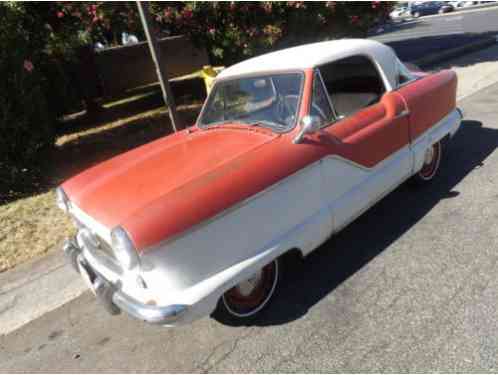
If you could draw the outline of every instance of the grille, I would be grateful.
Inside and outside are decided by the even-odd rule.
[[[95,235],[98,245],[99,243],[98,249],[100,250],[108,256],[114,259],[116,259],[114,255],[114,253],[110,245],[99,236]]]
[[[116,260],[114,253],[110,245],[104,240],[99,236],[93,233],[92,231],[85,227],[81,227],[81,228],[78,234],[78,238],[84,243],[89,250],[92,250],[102,256],[102,255],[111,258],[112,260]]]

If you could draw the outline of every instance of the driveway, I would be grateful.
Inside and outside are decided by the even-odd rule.
[[[461,130],[447,148],[440,177],[429,186],[418,190],[406,184],[388,196],[339,235],[328,242],[302,263],[296,262],[287,274],[287,283],[273,304],[252,327],[227,327],[207,318],[185,327],[169,329],[146,325],[125,316],[109,317],[88,293],[0,339],[0,368],[4,371],[84,372],[89,371],[237,372],[308,371],[347,372],[498,371],[498,154],[498,83],[464,99],[460,104],[467,114]]]

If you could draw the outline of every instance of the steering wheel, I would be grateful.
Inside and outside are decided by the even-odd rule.
[[[325,122],[326,121],[328,120],[327,117],[323,111],[317,104],[312,102],[311,107],[312,105],[312,110],[316,110],[314,111],[318,112],[319,117],[321,117],[321,120]]]
[[[276,113],[276,114],[280,121],[281,121],[286,124],[287,124],[289,116],[290,117],[294,118],[294,111],[285,98],[285,97],[280,94],[277,94]]]

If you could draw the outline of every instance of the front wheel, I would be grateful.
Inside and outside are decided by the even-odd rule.
[[[424,163],[420,171],[416,175],[412,176],[415,183],[422,184],[429,182],[436,176],[439,169],[440,164],[442,156],[442,147],[441,140],[427,149],[425,153],[424,159]]]
[[[241,282],[226,292],[220,300],[216,309],[212,315],[215,319],[222,323],[231,325],[247,323],[254,319],[269,303],[276,290],[281,277],[281,261],[276,259],[258,271],[248,279]]]

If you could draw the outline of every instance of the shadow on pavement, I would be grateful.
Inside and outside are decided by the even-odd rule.
[[[457,67],[468,67],[477,64],[485,63],[490,62],[494,62],[498,61],[498,44],[494,45],[496,46],[489,47],[483,50],[479,50],[474,53],[467,54],[459,58],[453,59],[445,63],[440,64],[438,68],[443,69]]]
[[[392,41],[383,42],[392,47],[401,60],[411,62],[434,53],[459,47],[480,41],[490,37],[494,37],[498,32],[498,24],[497,26],[497,30],[480,33],[471,33],[444,35],[439,35],[423,37],[418,38],[414,37],[407,39]]]
[[[418,189],[405,183],[345,229],[307,257],[303,262],[292,262],[293,267],[287,272],[279,293],[269,307],[254,324],[260,326],[278,325],[301,318],[311,308],[389,246],[419,221],[441,200],[453,198],[460,193],[453,188],[473,170],[483,165],[484,161],[498,146],[498,130],[483,127],[481,122],[466,120],[453,140],[445,147],[446,153],[441,165],[440,174],[430,185]]]
[[[373,37],[386,35],[400,31],[404,31],[410,29],[423,27],[423,24],[421,20],[409,20],[405,21],[392,21],[385,24],[374,27],[368,32],[368,37]]]

